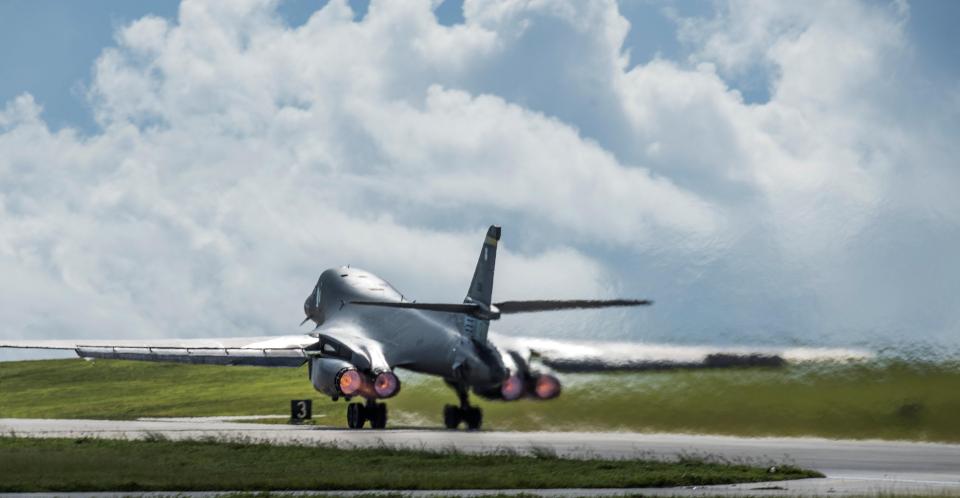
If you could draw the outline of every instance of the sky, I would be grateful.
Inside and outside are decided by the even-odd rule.
[[[0,317],[3,338],[125,338],[242,336],[297,333],[303,300],[324,268],[348,264],[371,270],[419,301],[461,301],[488,224],[504,226],[495,299],[645,297],[657,301],[651,309],[574,312],[509,317],[493,327],[506,334],[684,344],[850,346],[913,351],[960,351],[960,169],[960,33],[960,3],[944,1],[595,1],[236,1],[5,1],[0,3]]]

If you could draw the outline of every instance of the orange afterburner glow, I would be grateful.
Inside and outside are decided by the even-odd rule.
[[[342,371],[339,375],[337,382],[338,390],[345,396],[352,396],[358,393],[363,386],[363,379],[361,375],[358,371],[351,369]]]
[[[540,399],[552,399],[559,395],[561,390],[561,385],[559,380],[552,375],[544,374],[537,377],[535,388],[535,394]]]
[[[522,378],[518,374],[513,374],[506,379],[502,384],[501,389],[501,393],[504,400],[510,401],[518,399],[523,394],[524,383]]]
[[[376,377],[374,381],[374,390],[378,397],[383,398],[388,398],[396,395],[399,390],[400,386],[399,380],[395,374],[391,372],[381,372]]]

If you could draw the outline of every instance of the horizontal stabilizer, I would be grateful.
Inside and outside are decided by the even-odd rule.
[[[396,302],[376,301],[350,301],[350,304],[395,308],[424,310],[456,313],[473,314],[479,310],[479,306],[474,304],[459,304],[437,303]]]
[[[494,304],[492,308],[488,308],[478,303],[466,303],[462,304],[446,303],[427,303],[376,301],[351,301],[352,304],[393,308],[423,310],[466,314],[487,320],[498,319],[501,314],[508,314],[549,311],[649,305],[654,303],[649,300],[621,299],[611,300],[542,300],[520,301],[506,301]]]
[[[507,301],[495,303],[501,314],[506,314],[549,311],[579,309],[604,308],[610,307],[643,306],[654,304],[652,300],[620,299],[614,299],[612,300],[541,300],[519,301]]]

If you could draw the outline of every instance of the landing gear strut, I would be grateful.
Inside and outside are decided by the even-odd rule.
[[[479,430],[482,424],[482,409],[469,405],[469,394],[466,386],[458,384],[453,386],[457,393],[460,402],[459,406],[451,405],[445,405],[443,413],[445,427],[449,429],[457,429],[462,421],[469,430]]]
[[[347,406],[347,419],[348,427],[352,429],[361,429],[368,421],[372,429],[381,429],[385,428],[387,420],[387,406],[383,403],[378,403],[370,398],[365,404],[357,402],[351,403]]]

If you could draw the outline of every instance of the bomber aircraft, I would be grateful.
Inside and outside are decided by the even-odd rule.
[[[336,401],[343,398],[347,403],[347,426],[353,429],[386,427],[388,414],[384,400],[397,395],[402,387],[397,368],[441,377],[457,393],[459,404],[444,406],[443,418],[446,428],[480,429],[483,411],[469,403],[469,393],[491,400],[515,401],[524,398],[546,400],[560,396],[561,382],[553,372],[617,369],[707,368],[729,366],[778,366],[787,360],[847,354],[842,351],[796,349],[783,353],[610,343],[604,345],[501,336],[489,332],[490,322],[506,314],[562,310],[651,305],[647,299],[492,301],[496,256],[502,228],[493,225],[487,231],[470,286],[462,303],[422,303],[408,300],[389,283],[367,271],[349,267],[324,270],[304,304],[305,322],[312,321],[316,326],[310,334],[254,338],[76,341],[50,340],[32,341],[0,340],[0,347],[74,350],[79,357],[232,365],[251,365],[273,367],[299,367],[307,363],[312,387]]]

